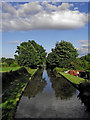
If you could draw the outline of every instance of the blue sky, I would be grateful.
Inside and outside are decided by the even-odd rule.
[[[2,49],[3,47],[2,56],[5,57],[14,57],[15,52],[18,45],[22,42],[30,40],[35,40],[36,42],[44,47],[48,53],[52,50],[51,49],[55,47],[56,42],[63,40],[70,42],[71,42],[78,51],[80,57],[81,56],[87,54],[88,50],[88,23],[87,19],[88,9],[88,3],[82,3],[84,2],[78,3],[65,3],[55,2],[51,3],[45,2],[40,3],[36,2],[33,2],[29,3],[3,3],[3,7],[2,11],[3,19],[2,26],[3,30],[2,35]]]

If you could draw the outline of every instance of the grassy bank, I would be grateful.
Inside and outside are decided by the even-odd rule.
[[[85,79],[71,75],[67,73],[65,73],[64,74],[63,69],[59,68],[55,68],[54,71],[55,72],[57,73],[57,77],[59,77],[61,73],[61,75],[62,75],[69,80],[74,83],[77,84],[83,83],[85,80]]]
[[[1,68],[0,66],[0,72],[8,72],[12,70],[13,71],[17,70],[21,67],[3,67]]]
[[[33,74],[38,70],[36,69],[25,68],[21,71],[18,70],[19,74],[20,75],[16,77],[14,81],[13,80],[11,87],[10,85],[10,90],[8,87],[8,91],[5,92],[2,99],[2,106],[1,104],[2,110],[2,120],[13,120],[13,116],[15,111],[16,106],[19,101],[20,97],[24,90],[27,84],[31,78],[32,75],[33,77]],[[26,73],[23,72],[24,70],[25,72]]]

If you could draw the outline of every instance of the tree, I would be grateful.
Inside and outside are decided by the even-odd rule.
[[[4,63],[6,60],[6,58],[4,57],[1,58],[2,63]]]
[[[30,40],[27,42],[22,42],[19,47],[18,45],[17,48],[16,53],[19,55],[15,55],[15,59],[17,60],[19,65],[22,66],[32,67],[35,68],[42,63],[41,62],[40,60],[41,60],[40,54],[41,55],[45,53],[45,49],[41,54],[41,51],[39,55],[39,51],[38,53],[39,50],[35,49],[41,47],[36,43],[34,42],[36,41],[30,41]]]
[[[39,57],[39,64],[43,64],[41,63],[45,62],[45,60],[47,53],[44,51],[46,51],[42,46],[38,44],[33,40],[31,41],[30,41],[32,45],[33,45],[36,50]]]
[[[15,62],[16,61],[12,58],[7,58],[5,61],[9,66]]]
[[[48,54],[47,61],[47,65],[51,67],[54,65],[55,68],[56,66],[59,67],[67,67],[68,63],[69,62],[73,60],[75,60],[78,55],[77,51],[74,47],[70,42],[62,41],[59,43],[60,42],[56,43],[55,49],[52,49],[52,52]]]

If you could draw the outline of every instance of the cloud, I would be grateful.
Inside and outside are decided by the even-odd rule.
[[[61,30],[74,29],[79,28],[84,26],[88,19],[87,14],[83,13],[80,12],[76,10],[73,11],[69,9],[69,8],[73,6],[73,4],[67,3],[63,3],[60,5],[56,6],[55,4],[51,4],[47,2],[43,2],[41,3],[37,2],[33,2],[22,4],[15,6],[13,6],[9,3],[4,2],[2,6],[3,9],[2,18],[3,19],[2,26],[3,31],[10,31],[14,30],[19,31],[31,30],[40,29],[54,29]]]
[[[78,10],[78,7],[75,7],[74,10]]]
[[[80,44],[81,43],[79,47],[80,48],[77,48],[79,55],[80,56],[81,56],[85,55],[89,53],[90,43],[89,45],[88,40],[80,40]]]
[[[9,44],[20,44],[22,42],[18,41],[8,41]]]

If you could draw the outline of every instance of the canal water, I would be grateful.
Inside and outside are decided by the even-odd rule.
[[[15,118],[90,118],[90,114],[89,113],[85,111],[85,107],[84,104],[81,104],[81,100],[77,97],[79,93],[79,91],[77,90],[65,79],[63,77],[57,78],[54,76],[51,70],[45,70],[47,69],[41,70],[43,69],[39,70],[38,70],[36,74],[29,83],[24,92],[23,96],[22,96],[16,111]]]

